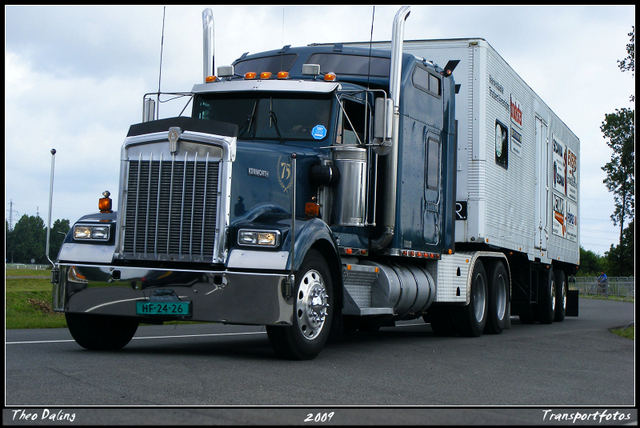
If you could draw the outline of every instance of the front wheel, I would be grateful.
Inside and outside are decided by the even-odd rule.
[[[303,360],[315,358],[321,351],[325,344],[330,333],[333,314],[333,291],[330,273],[325,260],[320,253],[312,249],[307,254],[300,269],[297,273],[294,300],[294,309],[293,326],[267,326],[267,334],[272,347],[276,353],[282,357],[290,359]]]
[[[117,350],[122,348],[128,344],[137,330],[139,323],[136,319],[131,318],[80,313],[65,313],[66,321],[70,332],[75,341],[81,346],[90,350]]]

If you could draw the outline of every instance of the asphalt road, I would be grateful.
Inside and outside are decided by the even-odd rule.
[[[76,420],[75,424],[256,424],[319,425],[323,424],[382,425],[462,423],[503,425],[538,424],[561,414],[583,415],[607,409],[606,417],[612,417],[616,411],[636,422],[634,341],[609,333],[608,328],[627,325],[635,316],[634,304],[600,300],[580,299],[580,316],[549,325],[523,325],[513,316],[511,328],[500,335],[485,335],[479,338],[443,338],[434,336],[429,325],[416,320],[374,333],[352,333],[329,343],[315,360],[295,362],[278,359],[271,349],[264,328],[213,324],[141,326],[130,344],[119,352],[88,352],[75,343],[66,329],[6,330],[6,393],[3,423],[28,424],[26,413],[39,422]]]

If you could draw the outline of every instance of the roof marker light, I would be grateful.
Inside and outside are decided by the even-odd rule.
[[[326,73],[324,76],[324,80],[327,81],[335,81],[336,79],[336,74],[331,72],[330,73]]]
[[[248,72],[244,74],[245,79],[256,79],[257,75],[257,73],[255,72]]]

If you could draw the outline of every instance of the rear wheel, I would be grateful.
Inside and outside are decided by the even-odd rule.
[[[564,271],[558,269],[554,272],[556,280],[556,300],[555,307],[556,305],[554,321],[560,322],[564,320],[566,311],[568,290],[568,286],[564,272]]]
[[[484,332],[486,333],[499,334],[503,331],[507,324],[508,319],[509,283],[508,274],[503,262],[497,260],[490,268],[488,290],[489,288],[488,314],[487,323]]]
[[[66,321],[70,332],[72,336],[79,345],[90,350],[117,350],[122,348],[128,344],[137,330],[139,323],[137,320],[132,318],[78,313],[65,313]]]
[[[554,321],[556,306],[556,282],[553,269],[549,269],[548,277],[546,283],[541,288],[540,296],[537,308],[537,318],[541,324],[550,324]]]
[[[468,305],[459,309],[456,318],[456,330],[460,335],[470,337],[477,337],[481,335],[486,325],[488,312],[487,297],[488,293],[486,273],[483,264],[481,260],[476,260],[472,275],[470,297],[470,301]]]
[[[319,354],[326,342],[330,332],[333,313],[333,293],[330,273],[325,260],[320,253],[312,249],[307,254],[300,269],[296,275],[296,282],[294,300],[294,317],[292,326],[268,326],[267,331],[269,340],[275,352],[282,357],[291,359],[302,360],[315,358]]]

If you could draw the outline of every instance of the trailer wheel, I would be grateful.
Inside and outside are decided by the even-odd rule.
[[[539,302],[537,308],[537,318],[541,324],[550,324],[554,321],[556,306],[556,282],[553,269],[549,269],[547,283],[542,285]]]
[[[490,268],[488,288],[489,292],[488,311],[487,323],[484,332],[494,334],[500,334],[507,325],[508,317],[509,287],[508,275],[504,264],[500,261],[496,261]]]
[[[487,279],[483,263],[477,259],[473,270],[471,284],[470,300],[469,305],[459,308],[456,318],[456,325],[458,333],[463,336],[472,337],[477,337],[482,334],[487,322],[488,307],[487,302],[488,289],[487,288]]]
[[[90,350],[119,350],[128,344],[137,330],[139,323],[136,319],[123,317],[77,313],[65,313],[66,321],[70,332],[75,341],[81,346]]]
[[[296,281],[294,301],[294,317],[292,326],[267,326],[268,337],[272,347],[279,356],[290,359],[303,360],[315,358],[320,352],[324,346],[330,333],[333,313],[333,293],[330,273],[325,260],[319,252],[311,249],[304,260],[300,269],[296,274]]]
[[[556,300],[555,305],[556,307],[554,321],[560,322],[564,320],[566,311],[568,290],[568,286],[564,272],[564,271],[558,269],[554,272],[556,280]]]

